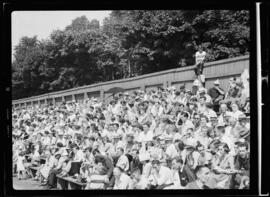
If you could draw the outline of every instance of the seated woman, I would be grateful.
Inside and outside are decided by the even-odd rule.
[[[53,157],[52,150],[48,149],[45,152],[46,160],[44,165],[43,163],[37,171],[35,178],[35,180],[41,180],[41,183],[43,178],[44,180],[44,178],[41,173],[41,171],[40,173],[41,169],[44,174],[44,170],[46,171],[45,169],[47,168],[47,172],[50,168],[49,169],[50,164],[50,160],[52,160],[52,155]]]
[[[141,172],[140,168],[136,167],[138,168],[134,168],[131,172],[131,184],[129,185],[129,189],[149,189],[149,183],[147,178],[146,180],[146,178],[142,176],[142,172]]]
[[[93,169],[92,173],[90,169],[89,172],[88,170],[89,174],[87,178],[86,177],[87,185],[85,189],[106,189],[107,185],[109,182],[108,176],[107,176],[106,172],[107,172],[106,168],[104,164],[105,162],[104,158],[100,157],[96,157],[95,160],[95,164],[93,168]]]
[[[68,176],[71,168],[71,166],[74,156],[75,155],[71,154],[69,156],[63,164],[62,169],[62,170],[58,175],[58,176],[63,177]],[[68,187],[67,182],[62,179],[58,179],[59,184],[60,184],[62,189],[64,190],[68,189]]]
[[[25,168],[26,168],[26,172],[27,174],[31,174],[31,171],[30,167],[34,166],[38,166],[40,157],[39,151],[37,146],[35,146],[33,147],[33,151],[29,156],[29,158],[30,162],[24,164]]]
[[[42,185],[47,183],[47,181],[50,171],[57,166],[59,157],[60,157],[60,154],[56,155],[55,154],[55,149],[51,149],[50,148],[49,153],[47,156],[46,162],[39,170],[38,177],[36,178],[39,178],[41,182]]]
[[[168,188],[173,185],[174,179],[173,174],[169,168],[161,165],[160,161],[158,160],[153,160],[152,163],[151,175],[150,175],[148,180],[149,180],[151,187],[151,188],[156,189],[164,189]]]
[[[115,178],[114,180],[114,184],[113,188],[114,190],[119,189],[129,189],[131,184],[131,178],[127,175],[125,174],[124,170],[119,167],[115,167],[113,171],[113,174]]]
[[[218,182],[219,187],[225,189],[229,189],[232,176],[234,174],[239,171],[235,170],[234,163],[234,159],[232,155],[228,153],[230,152],[228,145],[225,143],[221,143],[218,148],[217,155],[214,159],[212,163],[212,168]]]

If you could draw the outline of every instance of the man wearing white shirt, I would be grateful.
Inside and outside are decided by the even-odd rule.
[[[198,48],[198,50],[195,54],[196,67],[195,68],[195,73],[197,77],[200,76],[201,76],[201,82],[203,83],[203,87],[205,82],[204,77],[202,77],[204,67],[204,63],[206,58],[206,54],[207,55],[205,51],[203,51],[201,44]]]
[[[184,135],[185,135],[188,128],[192,128],[193,130],[194,126],[191,120],[188,119],[189,116],[187,112],[183,112],[182,115],[182,117],[181,118],[183,123],[181,127],[181,134]]]
[[[73,147],[73,151],[75,155],[74,160],[74,162],[82,162],[84,159],[84,155],[83,151],[78,147],[80,146],[75,145],[75,147]]]
[[[142,174],[139,168],[136,168],[132,170],[131,174],[132,188],[130,189],[145,189],[147,188],[149,183],[147,178],[143,176],[142,175]]]
[[[177,156],[178,156],[178,152],[176,147],[178,146],[178,142],[181,140],[177,139],[176,139],[174,143],[171,144],[167,147],[166,152],[165,152],[168,157],[172,159],[173,158]]]
[[[203,114],[206,116],[208,116],[206,117],[210,120],[211,117],[217,117],[216,112],[210,108],[210,105],[209,107],[207,103],[205,110]]]
[[[229,111],[228,110],[227,105],[224,103],[223,102],[220,106],[220,109],[221,113],[218,118],[218,123],[221,124],[225,124],[226,120],[225,122],[225,118],[226,116],[230,116],[233,114]]]
[[[202,87],[200,89],[199,87],[198,93],[198,97],[203,97],[204,96],[206,98],[205,103],[212,103],[212,99],[211,96],[206,93],[206,89]]]
[[[229,134],[225,132],[225,126],[221,124],[217,125],[217,134],[219,138],[220,141],[227,144],[228,145],[230,150],[233,150],[234,149],[234,145],[235,141],[234,141],[232,136]]]
[[[201,44],[198,48],[198,50],[195,54],[196,67],[197,66],[200,64],[203,64],[205,60],[206,56],[207,55],[205,51],[203,51]],[[199,67],[196,69],[201,69],[201,70],[197,70],[197,73],[202,73],[202,70],[204,68]]]
[[[238,104],[234,103],[231,104],[232,111],[231,114],[232,112],[231,116],[235,118],[237,119],[235,120],[238,120],[240,115],[241,117],[244,113],[243,112],[239,110],[239,108]]]
[[[117,150],[117,156],[119,157],[117,162],[116,165],[116,166],[121,168],[122,170],[123,168],[123,171],[127,172],[129,168],[129,161],[127,157],[126,156],[125,154],[124,156],[124,149],[122,147],[118,147]]]
[[[51,138],[47,135],[49,135],[49,132],[46,130],[44,133],[45,135],[42,140],[43,141],[43,145],[44,145],[47,146],[45,145],[50,146],[51,144]]]
[[[165,189],[165,188],[173,185],[173,176],[171,170],[167,167],[161,165],[159,160],[153,160],[152,163],[152,172],[151,173],[152,177],[152,184],[157,186],[157,189]]]
[[[115,115],[120,115],[122,108],[121,104],[119,103],[118,103],[112,107],[112,113]]]
[[[149,125],[147,124],[145,124],[141,127],[138,128],[141,130],[139,134],[138,138],[137,139],[138,142],[144,142],[151,141],[153,138],[153,131],[149,129]],[[142,130],[140,129],[144,129]]]
[[[206,97],[205,96],[201,96],[199,99],[198,108],[198,113],[203,114],[206,110]]]

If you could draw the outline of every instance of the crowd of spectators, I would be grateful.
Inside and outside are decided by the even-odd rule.
[[[19,179],[28,178],[31,166],[37,166],[40,157],[46,157],[46,162],[39,166],[34,178],[50,189],[56,187],[56,176],[66,177],[73,176],[78,181],[86,184],[85,189],[248,189],[249,185],[250,159],[249,161],[250,142],[249,93],[246,89],[250,87],[239,78],[230,79],[229,89],[223,90],[218,79],[208,91],[196,79],[190,91],[183,85],[177,89],[173,86],[166,88],[160,88],[147,92],[139,90],[129,93],[125,92],[114,95],[109,102],[99,100],[95,98],[88,99],[81,102],[64,102],[59,105],[45,105],[13,110],[12,115],[13,169]]]

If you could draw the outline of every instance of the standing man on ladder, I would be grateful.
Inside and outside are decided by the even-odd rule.
[[[204,65],[204,61],[205,63],[207,53],[204,51],[203,50],[202,46],[200,45],[198,46],[198,50],[195,54],[195,58],[196,64],[195,70],[196,78],[200,80],[203,86],[205,87],[205,78],[203,74]]]

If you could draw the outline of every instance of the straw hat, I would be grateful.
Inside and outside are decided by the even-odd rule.
[[[146,153],[143,153],[139,154],[139,158],[140,162],[150,160],[150,155],[147,151]]]
[[[194,86],[200,86],[200,84],[199,80],[195,79],[197,80],[194,80],[193,85]]]
[[[217,79],[218,80],[214,81],[214,85],[220,85],[220,81]]]

